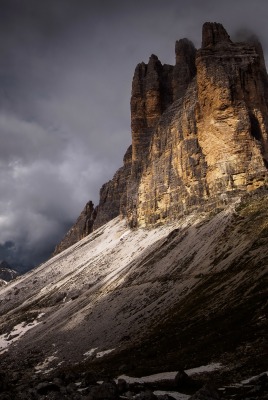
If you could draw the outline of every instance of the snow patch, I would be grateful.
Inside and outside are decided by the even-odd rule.
[[[93,348],[91,349],[85,353],[84,352],[84,356],[89,357],[93,355],[98,348]]]
[[[195,368],[189,369],[185,371],[188,375],[192,375],[201,373],[206,372],[211,372],[222,368],[223,367],[221,363],[212,363],[207,365],[206,365]]]
[[[98,352],[97,354],[96,352],[96,358],[100,358],[110,353],[115,350],[114,348],[112,349],[110,349]],[[93,348],[91,349],[85,353],[84,352],[84,356],[88,357],[93,356],[96,351],[99,348]]]
[[[103,356],[108,354],[115,350],[116,349],[108,349],[110,350],[101,351],[103,352],[98,352],[96,355],[97,358],[103,357]]]
[[[11,332],[0,335],[0,354],[5,353],[3,352],[8,351],[8,347],[12,344],[19,340],[26,332],[30,330],[41,323],[38,321],[44,314],[45,313],[40,313],[35,320],[29,323],[25,322],[20,323],[14,327],[12,331]]]
[[[140,378],[131,377],[124,375],[119,376],[117,379],[125,379],[127,383],[150,383],[165,380],[173,380],[177,374],[178,372],[179,371],[174,371],[172,372],[165,372],[151,375],[142,377]],[[210,364],[186,370],[185,371],[189,376],[200,373],[205,372],[211,372],[216,370],[222,368],[222,365],[219,363],[212,363]]]
[[[40,373],[43,372],[47,373],[53,370],[53,368],[47,369],[50,363],[55,360],[59,358],[54,355],[48,357],[42,362],[35,366],[36,373]]]

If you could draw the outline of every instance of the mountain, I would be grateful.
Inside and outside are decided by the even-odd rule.
[[[124,158],[124,164],[101,190],[98,208],[89,202],[75,224],[58,247],[55,256],[43,264],[0,289],[0,390],[17,399],[27,398],[117,400],[122,393],[123,398],[157,400],[147,389],[156,389],[151,377],[145,385],[137,381],[132,385],[119,380],[117,385],[109,379],[124,375],[141,376],[178,371],[175,380],[160,382],[156,388],[173,388],[173,396],[185,400],[203,384],[211,380],[216,388],[221,388],[223,399],[264,399],[267,394],[267,363],[265,355],[265,333],[267,329],[268,193],[267,188],[267,78],[261,46],[256,40],[245,43],[233,43],[221,24],[206,23],[203,28],[202,48],[197,51],[187,38],[176,43],[176,66],[162,65],[156,56],[151,56],[148,64],[140,63],[134,73],[131,100],[132,143]],[[219,399],[219,393],[213,388],[206,386],[191,399]],[[240,381],[262,374],[244,385]]]
[[[77,222],[62,242],[57,247],[56,254],[97,228],[119,215],[126,218],[130,227],[149,226],[174,220],[195,209],[212,209],[226,204],[232,197],[244,192],[248,192],[267,184],[268,148],[268,108],[268,79],[261,45],[255,37],[247,42],[233,43],[221,24],[213,23],[205,23],[203,27],[202,47],[197,51],[189,40],[183,39],[177,42],[175,47],[176,61],[175,66],[162,64],[154,54],[150,58],[148,64],[142,63],[136,67],[132,83],[131,106],[131,119],[132,143],[124,157],[124,165],[117,171],[112,180],[102,186],[100,193],[100,202],[96,209],[91,208],[86,219],[84,210]],[[91,221],[88,230],[87,218]]]
[[[0,262],[0,279],[4,281],[8,282],[14,279],[14,278],[18,276],[18,272],[14,271],[8,263],[4,260]]]

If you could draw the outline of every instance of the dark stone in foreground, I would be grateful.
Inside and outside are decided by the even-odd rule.
[[[202,384],[188,376],[185,371],[181,370],[182,371],[179,371],[175,377],[174,381],[175,385],[175,388],[180,391],[180,390],[197,389],[201,388]]]
[[[118,389],[116,383],[113,381],[109,381],[107,382],[103,382],[100,386],[96,386],[92,388],[88,397],[86,398],[89,400],[117,400],[119,396],[118,395]]]
[[[216,400],[220,399],[219,393],[218,392],[213,386],[209,385],[206,385],[199,390],[192,396],[191,396],[189,400]]]

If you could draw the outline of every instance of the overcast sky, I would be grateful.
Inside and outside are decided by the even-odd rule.
[[[266,51],[268,35],[268,0],[128,0],[0,0],[0,191],[0,259],[6,259],[15,266],[33,266],[45,260],[90,198],[97,205],[100,186],[112,177],[117,168],[121,166],[124,153],[131,141],[129,107],[132,77],[136,64],[142,61],[146,62],[152,53],[156,54],[162,62],[174,64],[174,46],[176,40],[187,36],[200,48],[202,24],[207,21],[221,22],[233,37],[239,37],[242,32],[255,32],[260,38]]]

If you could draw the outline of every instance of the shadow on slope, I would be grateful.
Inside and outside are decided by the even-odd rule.
[[[161,371],[184,369],[206,364],[212,361],[221,362],[231,370],[246,377],[263,371],[265,362],[263,352],[265,325],[265,275],[268,258],[268,196],[264,191],[254,195],[245,197],[234,213],[212,213],[196,225],[183,229],[176,229],[165,238],[155,242],[152,247],[136,250],[140,252],[117,280],[107,284],[104,293],[88,289],[67,305],[60,302],[54,305],[52,311],[53,318],[43,326],[39,325],[33,333],[21,341],[19,348],[11,355],[18,368],[23,357],[28,357],[29,367],[34,367],[39,357],[47,356],[53,342],[57,351],[58,362],[64,360],[64,369],[70,369],[78,361],[74,368],[80,370],[94,369],[98,374],[111,375],[130,374],[145,375]],[[84,353],[96,347],[99,351],[116,349],[102,358],[91,357],[81,362]],[[70,329],[63,329],[78,311],[84,317]],[[61,308],[65,309],[61,320],[57,319]],[[33,302],[30,306],[38,308],[38,303]],[[36,351],[36,357],[29,358]]]
[[[266,361],[264,356],[265,334],[267,330],[266,314],[267,310],[267,277],[268,251],[267,247],[268,235],[268,200],[265,193],[253,197],[247,196],[238,207],[231,223],[226,228],[221,241],[217,246],[214,257],[212,261],[213,271],[203,273],[199,272],[196,283],[186,296],[173,302],[170,307],[150,321],[150,328],[139,336],[122,338],[122,351],[118,350],[103,359],[96,359],[89,362],[86,366],[106,372],[111,371],[116,375],[123,372],[140,376],[157,372],[184,369],[195,366],[206,364],[212,361],[220,361],[232,370],[231,375],[236,371],[241,377],[260,372],[267,368]],[[177,245],[175,231],[173,241],[169,240],[167,253],[170,253],[170,248]],[[152,258],[151,262],[146,265],[152,268],[156,259]],[[167,282],[177,277],[171,276],[166,276]],[[131,273],[124,284],[132,280]],[[165,243],[160,253],[164,251]]]

